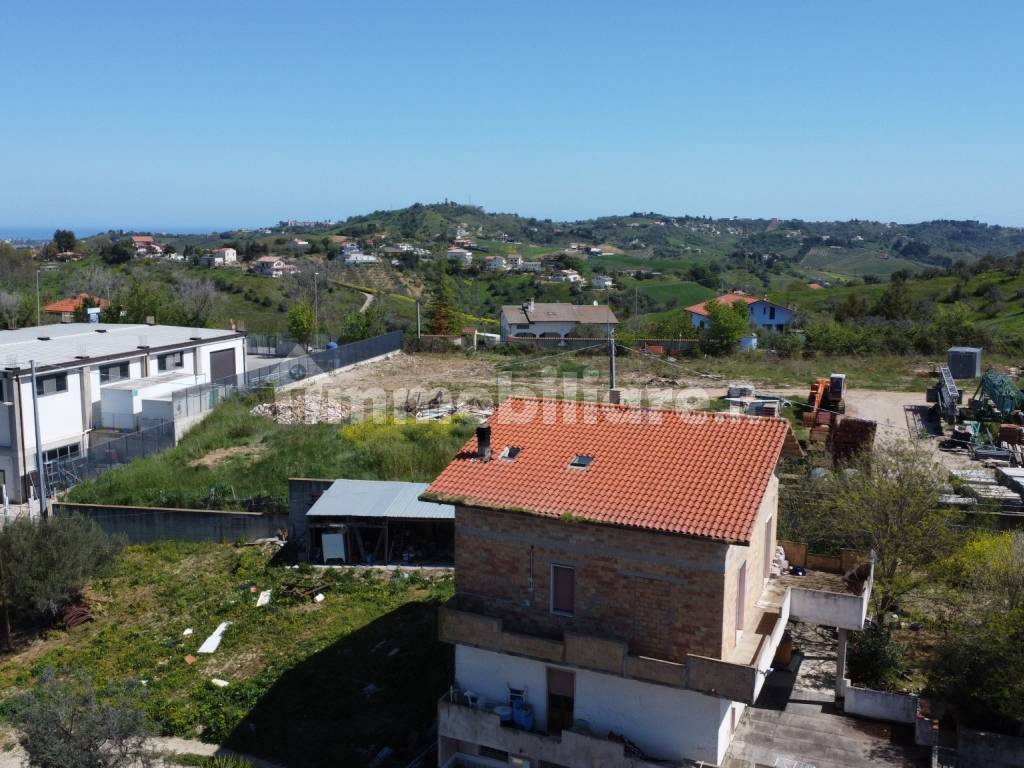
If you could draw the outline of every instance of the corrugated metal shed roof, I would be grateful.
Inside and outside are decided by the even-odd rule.
[[[88,360],[141,352],[140,347],[156,349],[179,345],[187,345],[214,339],[236,337],[241,338],[243,334],[223,329],[199,328],[164,325],[91,323],[68,323],[47,325],[0,331],[0,367],[24,369],[34,359],[38,367],[85,364]]]
[[[454,506],[421,501],[417,498],[427,489],[428,484],[406,482],[338,479],[327,489],[306,513],[307,517],[383,517],[395,519],[425,519],[454,520]]]

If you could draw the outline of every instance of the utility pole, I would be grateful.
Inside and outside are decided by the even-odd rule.
[[[608,339],[609,343],[609,403],[618,404],[620,400],[620,394],[616,386],[616,356],[614,330],[610,330]]]
[[[40,270],[36,270],[36,282],[37,304],[37,326],[41,325],[40,290]]]
[[[47,516],[47,492],[45,475],[43,463],[43,454],[39,416],[37,382],[35,361],[33,359],[30,363],[31,369],[31,378],[36,450],[36,469],[38,478],[39,492],[40,514],[43,518]]]
[[[315,341],[315,336],[318,331],[319,327],[318,300],[318,271],[314,271],[314,343]]]
[[[416,312],[417,334],[418,340],[421,336],[421,306],[418,300],[416,303]]]

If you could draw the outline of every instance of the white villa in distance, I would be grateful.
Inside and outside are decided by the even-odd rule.
[[[619,321],[607,305],[590,304],[578,305],[563,303],[537,303],[532,299],[520,305],[506,305],[502,307],[500,318],[500,333],[503,342],[511,338],[563,338],[575,334],[581,326],[598,326],[602,336],[608,336]]]

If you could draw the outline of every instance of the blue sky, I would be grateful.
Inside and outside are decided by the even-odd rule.
[[[573,218],[637,210],[690,214],[913,221],[935,218],[966,218],[1024,226],[1024,3],[870,2],[441,2],[184,2],[170,3],[6,3],[0,18],[0,226],[243,227],[289,218],[330,218],[447,198],[540,217]]]

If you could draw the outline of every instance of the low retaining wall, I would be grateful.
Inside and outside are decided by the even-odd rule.
[[[901,723],[916,723],[919,700],[915,694],[900,694],[854,686],[847,679],[844,686],[844,699],[843,708],[846,713],[873,719]]]
[[[142,507],[55,502],[52,506],[53,516],[68,516],[78,514],[94,520],[106,533],[125,537],[130,544],[138,544],[169,540],[229,542],[275,536],[278,530],[287,528],[287,515],[250,512]]]

